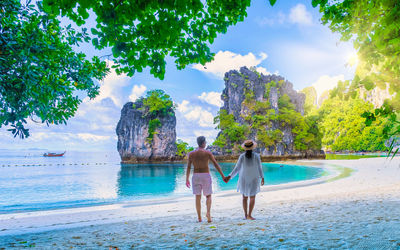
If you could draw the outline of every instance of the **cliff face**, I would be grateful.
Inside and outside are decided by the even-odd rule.
[[[381,88],[377,86],[374,88],[370,90],[366,90],[363,86],[359,88],[360,97],[364,100],[373,104],[375,109],[381,107],[386,99],[391,99],[397,94],[395,93],[391,94],[389,90],[389,84],[387,83],[385,89],[381,89]]]
[[[170,115],[146,116],[143,110],[141,110],[143,104],[141,100],[139,100],[134,103],[130,102],[125,104],[121,112],[121,117],[116,129],[118,140],[117,148],[123,163],[131,163],[151,161],[171,161],[176,160],[176,156],[177,148],[175,143],[176,139],[176,119],[174,111],[171,108]],[[160,121],[160,125],[155,128],[154,136],[151,141],[149,138],[149,123],[151,119],[157,119]]]
[[[246,131],[244,137],[255,140],[259,146],[256,151],[265,156],[278,155],[290,155],[301,154],[301,152],[295,150],[294,144],[295,136],[292,131],[294,126],[281,121],[277,118],[280,114],[282,109],[282,99],[290,99],[289,107],[290,105],[300,117],[304,114],[304,110],[305,94],[296,92],[293,88],[293,84],[281,77],[276,75],[263,75],[251,70],[246,67],[242,67],[239,71],[231,70],[225,74],[225,89],[223,90],[222,97],[224,104],[219,113],[225,112],[229,115],[232,114],[235,122],[240,125],[244,125]],[[228,137],[226,145],[218,147],[212,147],[213,152],[219,155],[234,154],[240,151]],[[229,133],[224,133],[224,129],[220,125],[221,131],[217,138],[226,138]],[[242,138],[235,143],[240,145]],[[258,107],[265,107],[264,109]]]
[[[225,73],[225,88],[222,93],[222,99],[224,102],[223,109],[234,115],[240,123],[243,123],[244,121],[240,114],[245,112],[246,106],[242,105],[242,104],[245,99],[245,89],[250,89],[254,94],[255,101],[269,101],[273,109],[278,110],[278,100],[282,95],[287,94],[290,98],[291,102],[296,105],[296,111],[300,112],[303,116],[304,108],[305,95],[301,93],[297,93],[293,88],[293,84],[285,80],[283,77],[275,75],[267,75],[259,74],[245,67],[241,67],[239,71],[233,70]],[[266,84],[272,81],[278,82],[283,81],[283,85],[279,87],[280,92],[278,95],[278,87],[271,87],[270,92],[268,97],[265,96],[266,90]]]

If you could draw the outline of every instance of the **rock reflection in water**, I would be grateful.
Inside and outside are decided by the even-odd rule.
[[[122,165],[118,177],[118,195],[123,197],[132,196],[155,195],[159,195],[172,193],[175,190],[176,186],[177,175],[184,175],[184,169],[182,164],[182,166],[175,164],[139,164],[137,165]]]

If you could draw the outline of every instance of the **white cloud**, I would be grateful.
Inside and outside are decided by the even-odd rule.
[[[259,65],[262,62],[267,58],[267,53],[260,53],[258,57],[251,52],[246,55],[237,54],[233,52],[229,51],[219,51],[215,56],[213,61],[205,64],[205,66],[198,64],[194,65],[193,68],[197,69],[197,70],[212,74],[222,79],[226,71],[236,69],[237,71],[240,67],[245,66],[250,67]],[[259,67],[259,68],[268,72],[265,68]]]
[[[74,133],[66,132],[68,133],[56,132],[36,132],[26,139],[25,140],[32,142],[44,142],[48,140],[54,140],[59,142],[74,141],[97,142],[110,140],[112,136],[106,135],[98,135],[91,133]]]
[[[109,61],[107,62],[110,68],[111,68],[110,72],[102,82],[100,82],[100,91],[99,95],[93,101],[97,103],[107,98],[110,98],[118,107],[122,107],[124,98],[123,97],[124,90],[123,92],[122,88],[128,85],[130,77],[129,77],[125,74],[118,75],[115,71],[115,69],[112,69],[113,62]],[[89,98],[85,98],[84,101],[85,102],[89,101]]]
[[[92,141],[94,142],[108,140],[112,137],[111,136],[97,135],[89,133],[78,133],[76,136],[80,139],[84,140],[85,141]]]
[[[259,17],[255,19],[259,26],[263,27],[264,26],[273,26],[279,24],[284,24],[287,19],[285,14],[283,12],[279,11],[276,15],[277,16],[269,17],[263,17],[261,18]]]
[[[188,121],[195,122],[198,126],[203,127],[214,127],[213,121],[214,117],[212,113],[197,105],[189,105],[191,104],[188,100],[184,100],[178,105],[177,109],[182,116]]]
[[[203,101],[212,105],[216,105],[214,106],[220,107],[223,105],[223,101],[221,99],[221,93],[215,92],[207,92],[209,93],[203,92],[198,98]]]
[[[268,70],[263,67],[256,67],[257,72],[259,72],[265,75],[270,75],[271,74]]]
[[[196,137],[201,136],[205,136],[208,145],[212,145],[211,144],[217,136],[217,135],[219,131],[215,130],[194,130],[194,134]]]
[[[331,77],[327,75],[324,75],[322,76],[314,83],[312,85],[316,90],[317,94],[317,98],[319,98],[324,91],[330,90],[337,86],[338,81],[344,81],[344,75],[342,74],[340,75],[339,75]]]
[[[214,127],[214,126],[213,122],[214,118],[211,112],[205,110],[201,107],[199,106],[195,106],[192,108],[186,113],[184,115],[185,118],[190,121],[197,121],[200,127]]]
[[[254,21],[261,27],[268,26],[272,27],[274,26],[288,24],[311,25],[312,23],[312,17],[311,13],[307,11],[306,6],[302,4],[298,4],[293,7],[290,10],[288,14],[286,14],[282,12],[281,11],[276,14],[272,16],[266,17],[257,17]]]
[[[193,146],[197,146],[196,139],[198,136],[203,135],[207,137],[208,144],[212,143],[216,137],[218,132],[215,128],[214,122],[214,116],[220,108],[214,105],[208,105],[204,109],[203,105],[207,105],[206,104],[199,103],[200,96],[193,100],[193,101],[200,104],[195,105],[191,102],[187,100],[183,100],[182,102],[178,104],[176,115],[177,119],[177,137],[187,142]],[[203,97],[208,96],[206,92],[204,95],[202,94]]]
[[[182,103],[178,104],[177,107],[178,105],[177,109],[179,112],[184,113],[188,111],[189,110],[188,103],[189,105],[189,101],[185,100],[183,100]]]
[[[141,96],[142,96],[145,91],[147,90],[146,86],[145,86],[141,84],[142,85],[134,85],[132,89],[131,95],[129,96],[129,100],[131,101],[135,101],[137,99]]]
[[[298,4],[297,5],[290,9],[289,17],[289,21],[296,24],[305,25],[311,25],[312,23],[312,17],[310,12],[308,12],[304,4]]]

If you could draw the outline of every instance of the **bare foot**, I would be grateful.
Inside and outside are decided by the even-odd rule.
[[[202,218],[200,218],[202,217],[198,218],[198,222],[202,222]]]
[[[207,219],[207,222],[210,223],[212,222],[211,215],[207,213],[206,215]]]
[[[255,218],[249,215],[248,214],[247,219],[251,220],[255,220]]]

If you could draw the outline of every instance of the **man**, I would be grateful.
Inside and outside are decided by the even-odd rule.
[[[194,169],[192,179],[192,184],[193,194],[196,195],[196,209],[198,217],[198,221],[201,222],[202,221],[201,214],[201,191],[205,197],[206,195],[206,201],[207,211],[206,216],[209,223],[212,221],[210,212],[211,206],[212,183],[211,176],[209,170],[209,161],[211,161],[223,179],[226,179],[220,167],[211,152],[205,149],[206,145],[206,141],[204,136],[200,136],[196,139],[199,147],[195,150],[189,153],[188,158],[186,177],[186,186],[190,189],[190,181],[189,181],[191,166],[193,163]]]

